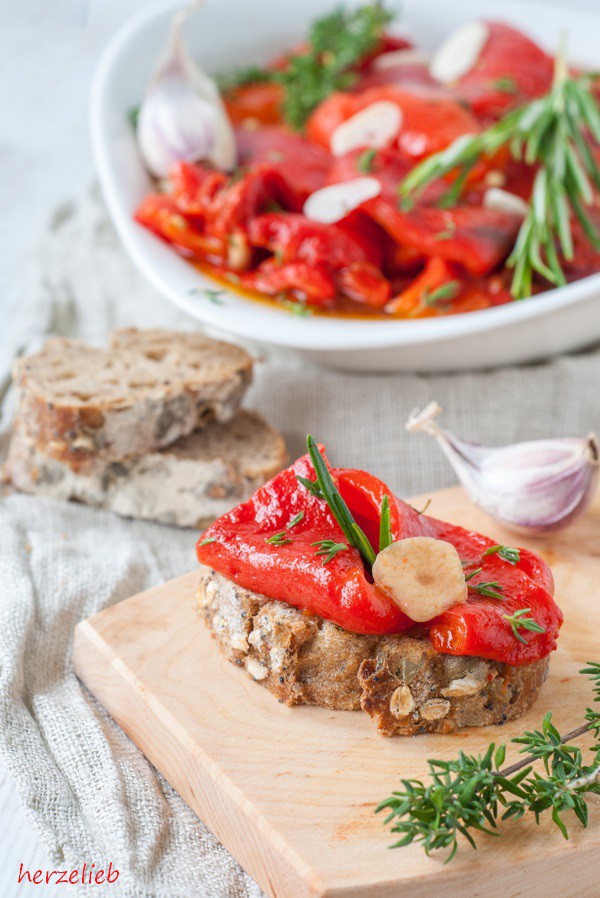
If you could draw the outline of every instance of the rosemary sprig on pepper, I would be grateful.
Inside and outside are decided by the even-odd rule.
[[[348,545],[344,543],[337,543],[333,540],[325,539],[311,543],[311,546],[319,546],[319,548],[315,554],[318,556],[327,556],[323,559],[322,564],[325,565],[331,561],[339,552],[344,551],[348,549]]]
[[[510,625],[516,639],[522,643],[527,645],[527,640],[518,631],[522,629],[537,633],[546,633],[545,628],[543,627],[533,619],[526,616],[531,610],[530,607],[516,610],[511,616],[506,614],[502,616]]]
[[[307,447],[316,475],[316,482],[297,475],[297,479],[314,495],[325,500],[350,545],[358,549],[370,570],[376,556],[374,551],[368,539],[353,517],[347,505],[338,490],[316,443],[312,435],[307,436]]]
[[[559,256],[559,249],[566,261],[573,260],[574,252],[571,220],[577,218],[589,243],[600,251],[600,236],[586,209],[594,202],[594,187],[600,190],[600,169],[589,146],[589,138],[600,144],[600,110],[591,89],[593,75],[569,77],[563,54],[559,53],[556,62],[554,83],[547,95],[511,111],[480,134],[462,136],[444,150],[431,156],[413,169],[400,185],[399,191],[402,204],[411,204],[430,182],[456,171],[454,183],[443,199],[443,205],[452,206],[458,201],[469,174],[477,162],[484,156],[491,156],[506,145],[515,158],[537,168],[528,215],[523,222],[507,264],[514,269],[511,291],[515,300],[531,296],[533,278],[536,273],[555,286],[567,284]]]
[[[544,811],[551,811],[552,820],[567,839],[567,825],[562,815],[571,810],[585,828],[588,818],[586,794],[600,794],[600,743],[592,746],[592,762],[585,765],[581,750],[569,742],[589,730],[600,739],[600,711],[587,707],[584,725],[562,737],[552,722],[550,713],[546,715],[540,728],[510,741],[523,747],[520,752],[528,756],[502,771],[507,746],[490,744],[483,755],[469,756],[460,751],[458,758],[448,761],[435,759],[429,761],[429,781],[427,785],[419,780],[402,780],[402,788],[377,805],[376,812],[389,811],[384,822],[400,839],[390,847],[402,847],[414,842],[421,844],[427,854],[438,849],[450,849],[446,863],[456,855],[461,835],[475,848],[476,832],[493,834],[499,820],[521,817],[532,812],[537,823]],[[580,673],[591,677],[594,686],[595,702],[600,702],[600,662],[590,662]],[[534,771],[534,763],[542,761],[543,772]]]

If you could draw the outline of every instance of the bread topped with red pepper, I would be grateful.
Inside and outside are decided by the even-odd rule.
[[[197,551],[202,567],[200,605],[205,619],[226,655],[288,704],[307,703],[342,709],[362,708],[377,721],[380,732],[391,735],[429,731],[448,732],[463,726],[485,725],[519,717],[534,703],[547,673],[549,655],[555,648],[563,616],[554,600],[552,575],[545,563],[531,551],[498,546],[487,537],[422,514],[397,498],[381,480],[365,472],[331,467],[320,447],[313,446],[310,452],[208,528],[199,541]]]

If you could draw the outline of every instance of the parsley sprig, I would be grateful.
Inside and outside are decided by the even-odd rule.
[[[483,755],[469,756],[462,752],[453,760],[430,760],[428,784],[416,779],[401,781],[402,788],[377,805],[376,812],[389,811],[384,821],[399,838],[391,847],[402,847],[412,843],[421,844],[427,854],[438,849],[449,850],[446,863],[456,855],[461,835],[475,848],[477,833],[495,834],[498,821],[533,814],[537,824],[545,812],[550,811],[552,819],[566,839],[568,832],[564,815],[571,810],[585,828],[588,821],[587,794],[600,795],[600,744],[592,745],[592,763],[584,763],[581,749],[569,742],[588,731],[600,739],[600,712],[590,707],[586,711],[584,724],[563,737],[554,726],[551,713],[546,715],[539,729],[528,732],[509,743],[521,746],[525,758],[505,769],[501,769],[506,757],[506,745],[490,744]],[[595,702],[600,702],[600,662],[590,662],[580,673],[590,677],[594,685]],[[534,763],[542,761],[542,772],[534,771]]]
[[[574,258],[572,219],[578,220],[587,239],[594,249],[600,250],[600,235],[587,210],[594,203],[594,188],[600,189],[600,169],[590,146],[590,137],[596,144],[600,143],[600,110],[592,90],[593,75],[569,77],[563,54],[559,53],[556,62],[554,83],[546,95],[510,111],[501,119],[479,134],[461,136],[444,150],[431,156],[415,167],[400,185],[399,192],[403,206],[412,204],[430,182],[456,171],[456,178],[442,201],[443,206],[452,206],[458,201],[469,174],[481,157],[489,157],[506,145],[514,158],[537,168],[528,214],[524,220],[507,264],[514,269],[511,291],[515,300],[531,296],[534,275],[538,275],[558,287],[567,283],[559,253],[569,262]]]
[[[296,130],[302,130],[308,118],[315,108],[332,93],[350,88],[357,79],[356,68],[361,61],[376,49],[386,27],[393,18],[393,14],[380,3],[374,2],[355,8],[340,7],[313,22],[310,28],[306,49],[288,58],[285,67],[275,70],[262,70],[252,67],[219,78],[220,86],[226,90],[248,83],[270,81],[280,84],[283,89],[282,111],[288,124]]]

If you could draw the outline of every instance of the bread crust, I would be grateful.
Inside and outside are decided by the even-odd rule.
[[[338,710],[364,710],[373,720],[382,735],[412,735],[425,732],[449,733],[463,727],[501,724],[521,716],[535,703],[547,674],[549,658],[519,668],[478,657],[442,655],[433,648],[427,638],[405,634],[370,636],[353,634],[324,619],[242,588],[212,569],[202,566],[200,575],[199,606],[204,619],[223,654],[286,704],[310,704]]]
[[[114,334],[110,350],[97,349],[77,340],[51,338],[38,352],[17,361],[13,369],[13,378],[19,397],[17,418],[40,451],[78,471],[90,470],[99,458],[107,462],[138,456],[164,447],[212,422],[226,422],[234,416],[252,378],[252,359],[243,349],[196,334],[182,334],[160,331],[127,329]]]
[[[117,462],[95,461],[94,467],[85,472],[75,472],[66,464],[40,452],[20,424],[14,429],[4,470],[4,477],[21,491],[62,500],[74,500],[113,511],[123,516],[154,520],[183,527],[204,527],[239,503],[247,500],[259,486],[276,474],[287,462],[284,438],[257,413],[242,410],[229,422],[212,426],[182,439],[165,449]]]

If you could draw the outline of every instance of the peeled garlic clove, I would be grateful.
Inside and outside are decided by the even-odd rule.
[[[338,222],[363,203],[381,193],[381,184],[377,179],[370,177],[360,177],[321,188],[310,195],[306,201],[303,210],[304,215],[311,220],[329,224]]]
[[[489,27],[481,21],[474,21],[466,24],[458,29],[443,43],[432,57],[429,70],[432,77],[442,84],[448,84],[456,81],[472,69],[476,63],[489,37]]]
[[[442,409],[433,401],[422,412],[413,412],[405,427],[411,431],[422,430],[435,437],[471,499],[485,511],[515,531],[540,533],[564,528],[584,511],[593,494],[600,467],[600,445],[594,433],[583,439],[570,438],[533,441],[495,448],[486,447],[463,440],[439,426],[435,419]]]
[[[450,608],[466,601],[468,590],[460,558],[455,547],[448,542],[430,537],[410,537],[392,543],[378,554],[373,565],[373,578],[378,587],[387,594],[398,607],[415,622],[429,621]]]
[[[370,148],[379,149],[391,143],[401,128],[403,116],[399,107],[391,101],[384,100],[375,102],[364,108],[341,124],[333,131],[330,141],[330,148],[333,155],[340,156],[359,148]]]
[[[191,9],[173,16],[166,48],[149,85],[139,113],[137,132],[138,146],[148,168],[157,177],[167,177],[171,165],[177,161],[209,161],[218,169],[228,171],[236,167],[237,151],[233,129],[216,85],[190,58],[180,30]]]
[[[483,199],[483,205],[487,208],[492,210],[515,215],[525,219],[530,211],[530,207],[528,203],[519,196],[515,194],[498,187],[491,187],[485,191]]]
[[[377,70],[383,70],[401,65],[418,64],[427,64],[429,60],[429,56],[422,51],[412,48],[406,48],[383,53],[377,56],[373,62],[372,67]]]

